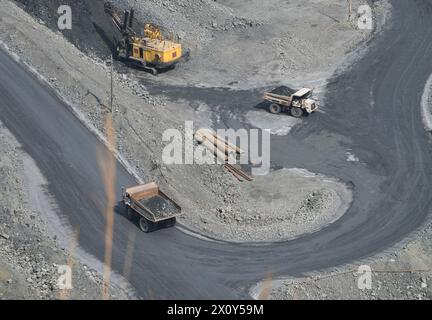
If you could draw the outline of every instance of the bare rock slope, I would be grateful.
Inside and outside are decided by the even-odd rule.
[[[336,271],[323,272],[319,274],[313,274],[304,278],[275,281],[270,297],[276,300],[306,299],[323,300],[367,299],[378,300],[397,300],[401,299],[418,300],[432,299],[432,269],[432,253],[430,245],[432,241],[432,227],[430,223],[424,230],[416,235],[416,239],[405,245],[402,249],[389,252],[383,257],[376,257],[354,265],[347,266]],[[360,264],[369,266],[372,270],[370,287],[358,286],[359,282],[364,283],[360,277],[365,275],[365,271],[358,272]]]

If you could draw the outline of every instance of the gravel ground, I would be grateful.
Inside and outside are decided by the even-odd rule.
[[[252,183],[240,184],[219,166],[165,166],[159,158],[162,150],[161,135],[166,128],[182,128],[185,120],[193,120],[200,125],[209,125],[207,106],[203,105],[196,111],[185,101],[170,101],[162,96],[152,96],[133,73],[122,73],[124,68],[116,64],[116,87],[114,121],[119,143],[118,148],[133,171],[145,181],[157,181],[165,191],[179,202],[186,214],[179,222],[187,228],[213,238],[235,241],[272,241],[291,238],[319,229],[337,219],[349,204],[352,195],[349,187],[331,179],[293,170],[278,171],[257,179]],[[192,59],[154,82],[243,87],[271,85],[325,77],[331,73],[345,54],[368,36],[368,32],[356,30],[354,22],[346,22],[345,0],[304,2],[299,0],[258,2],[253,0],[246,4],[229,0],[211,1],[145,1],[117,0],[120,5],[133,5],[143,17],[176,32],[192,51]],[[19,0],[38,18],[34,20],[8,1],[0,2],[0,39],[32,66],[67,100],[76,107],[88,125],[104,133],[103,120],[108,104],[108,70],[105,59],[109,51],[85,14],[98,6],[96,1],[71,1],[84,14],[78,15],[78,31],[63,34],[47,30],[55,27],[56,17],[51,10],[60,3],[56,0],[34,2]],[[302,279],[279,281],[272,293],[273,299],[388,298],[430,298],[430,272],[396,272],[402,269],[421,270],[430,265],[430,229],[402,252],[395,252],[392,258],[371,263],[373,270],[394,270],[392,273],[375,272],[373,291],[356,290],[355,266],[344,271]],[[15,271],[21,263],[9,257],[18,256],[2,244],[0,255],[0,290],[5,289],[3,297],[56,297],[56,291],[52,289],[53,278],[44,282],[49,289],[31,289],[26,282],[33,271]],[[8,161],[9,165],[0,167],[0,174],[9,171],[6,178],[19,181],[19,156],[10,151],[1,163]],[[50,265],[64,262],[66,254],[63,250],[47,244],[39,249]],[[0,219],[7,219],[14,210],[6,189],[1,195],[0,208],[6,209]],[[0,225],[0,242],[11,243],[16,231],[9,231],[10,221]],[[261,118],[253,111],[246,117],[258,127],[264,127],[274,119]],[[1,184],[11,189],[25,201],[24,186],[14,181]],[[273,134],[287,135],[294,124],[287,120],[274,128]],[[83,286],[88,292],[79,292],[80,283],[74,297],[97,297],[100,291]],[[31,209],[25,209],[18,217],[31,215]],[[41,243],[50,243],[46,236],[38,235]],[[244,58],[244,52],[256,52],[252,57]],[[88,273],[82,266],[73,271]],[[34,270],[30,262],[23,270]],[[366,1],[354,1],[355,8]],[[97,22],[106,27],[100,15]],[[24,246],[25,241],[19,240],[16,245]],[[28,255],[22,254],[23,259],[32,260]],[[65,41],[63,35],[76,45]],[[34,212],[32,219],[39,219]],[[315,30],[329,30],[324,33]]]
[[[227,0],[207,0],[190,2],[184,0],[166,1],[144,0],[140,1],[130,0],[115,0],[122,8],[135,7],[141,19],[153,21],[180,35],[187,47],[191,49],[191,60],[168,76],[174,82],[212,86],[233,86],[237,88],[254,87],[288,80],[293,81],[308,78],[315,79],[330,75],[342,56],[371,34],[369,30],[358,30],[356,14],[348,21],[346,0],[318,0],[312,1],[292,0],[288,1],[276,0],[263,1],[253,0],[247,2]],[[367,0],[353,0],[354,13],[360,5],[367,4]],[[323,29],[326,32],[316,32]]]
[[[382,300],[407,299],[428,300],[432,299],[432,224],[429,224],[423,231],[416,235],[415,239],[403,247],[403,249],[387,253],[385,257],[378,257],[372,258],[360,264],[370,266],[372,271],[371,289],[360,290],[358,286],[359,276],[358,269],[360,265],[351,265],[333,272],[326,272],[295,279],[288,279],[275,281],[269,298],[277,300],[305,300],[312,299],[316,300],[365,299]]]
[[[184,220],[188,227],[216,238],[221,238],[232,241],[249,241],[253,242],[266,241],[278,241],[291,239],[303,234],[316,231],[333,222],[342,216],[349,207],[352,197],[351,190],[340,182],[313,174],[284,169],[272,172],[265,176],[257,176],[253,182],[244,185],[233,197],[225,199],[225,204],[210,211],[204,211],[198,212],[198,217],[185,215]],[[217,194],[222,190],[214,190]],[[218,188],[224,188],[221,184]],[[213,184],[210,188],[215,188]]]
[[[410,241],[399,250],[389,250],[384,254],[377,257],[372,257],[364,262],[344,267],[334,271],[323,272],[319,274],[314,274],[300,278],[280,279],[266,283],[262,283],[251,290],[257,299],[263,291],[263,288],[270,289],[270,294],[263,298],[269,298],[275,300],[342,300],[346,299],[361,300],[432,300],[432,223],[429,223],[419,232],[412,236]],[[426,130],[432,131],[432,75],[426,84],[423,98],[421,111],[424,118]],[[359,273],[359,265],[371,267],[372,274],[371,288],[360,289],[358,285],[359,277],[365,273]]]
[[[102,279],[97,271],[77,260],[71,239],[71,250],[62,248],[55,237],[48,236],[47,226],[41,215],[29,201],[29,188],[26,180],[24,162],[25,155],[14,138],[0,122],[0,183],[1,187],[0,198],[0,299],[102,299]],[[72,265],[72,290],[63,291],[56,285],[59,278],[58,267],[63,265]],[[116,286],[111,286],[110,290],[112,299],[125,299],[129,298],[126,290]],[[71,264],[69,259],[70,255],[73,259]]]
[[[133,171],[146,182],[155,181],[182,206],[185,216],[178,221],[185,227],[195,232],[219,239],[234,241],[272,241],[295,237],[302,233],[318,229],[333,221],[343,213],[351,198],[351,191],[341,183],[323,177],[311,176],[302,172],[277,172],[266,178],[259,178],[252,184],[241,184],[220,166],[176,165],[167,166],[161,160],[163,145],[161,136],[165,129],[176,128],[183,132],[184,120],[193,120],[198,124],[207,122],[201,112],[196,112],[185,102],[167,103],[163,96],[154,97],[148,94],[145,87],[129,75],[122,74],[120,67],[115,75],[115,93],[114,122],[117,134],[118,148]],[[0,39],[45,77],[52,87],[76,108],[83,121],[100,132],[104,132],[103,119],[107,111],[109,69],[104,61],[97,57],[89,58],[68,42],[58,33],[51,32],[42,24],[36,22],[17,7],[5,1],[1,12]],[[271,200],[271,194],[279,194],[282,188],[292,190],[290,199],[280,196]],[[275,184],[271,176],[286,176],[286,181]],[[272,205],[262,204],[256,200],[257,193]],[[299,228],[303,221],[304,228]]]
[[[317,0],[311,1],[293,0],[243,1],[221,0],[217,1],[209,0],[194,1],[180,0],[161,1],[157,0],[112,0],[116,5],[124,9],[135,8],[137,16],[141,21],[149,21],[162,26],[166,34],[175,34],[179,36],[186,49],[191,51],[191,60],[165,75],[163,82],[169,82],[173,84],[244,88],[261,86],[296,80],[303,82],[307,79],[325,78],[331,74],[344,55],[369,36],[371,30],[359,30],[357,26],[357,10],[360,5],[368,3],[368,0],[353,0],[353,16],[348,22],[347,0]],[[43,21],[55,31],[57,27],[57,16],[54,11],[62,4],[70,4],[74,14],[73,30],[64,32],[64,35],[86,53],[94,52],[107,58],[113,43],[114,30],[108,18],[103,12],[101,1],[85,0],[44,0],[40,1],[16,0],[30,13]]]

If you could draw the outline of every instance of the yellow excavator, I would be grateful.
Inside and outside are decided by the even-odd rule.
[[[133,28],[134,16],[134,10],[124,11],[123,22],[120,17],[121,11],[110,2],[105,2],[104,7],[105,12],[110,16],[116,28],[120,31],[122,38],[116,43],[116,58],[131,61],[138,64],[141,67],[157,75],[159,70],[174,66],[183,58],[182,45],[177,41],[166,39],[159,27],[148,23],[144,24],[144,31],[142,36],[137,33]]]

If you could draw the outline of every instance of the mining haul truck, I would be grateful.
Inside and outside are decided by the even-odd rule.
[[[269,107],[269,111],[274,114],[285,113],[290,113],[294,117],[298,118],[302,117],[305,113],[310,114],[316,111],[318,108],[316,101],[310,98],[312,94],[312,90],[307,88],[303,88],[290,95],[281,95],[269,92],[265,93],[263,99],[271,103]]]
[[[176,218],[182,214],[181,207],[173,200],[161,191],[156,183],[145,184],[129,188],[123,188],[123,202],[126,207],[129,220],[138,220],[139,226],[142,231],[146,233],[150,233],[159,229],[173,227],[176,223]]]

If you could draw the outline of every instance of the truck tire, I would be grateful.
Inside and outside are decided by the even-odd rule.
[[[282,109],[283,108],[279,105],[274,103],[270,105],[269,108],[270,113],[274,114],[278,114],[281,113]]]
[[[166,224],[166,228],[171,228],[175,226],[176,222],[176,218],[172,218],[168,220],[167,220]]]
[[[296,118],[301,118],[303,115],[303,110],[300,108],[296,107],[292,107],[290,111],[291,115]]]
[[[128,206],[127,205],[126,214],[127,218],[131,221],[133,221],[135,217],[136,216],[134,211]]]
[[[154,231],[155,229],[155,223],[152,222],[143,217],[141,217],[139,221],[139,226],[142,232],[143,231],[145,233],[150,233]]]

